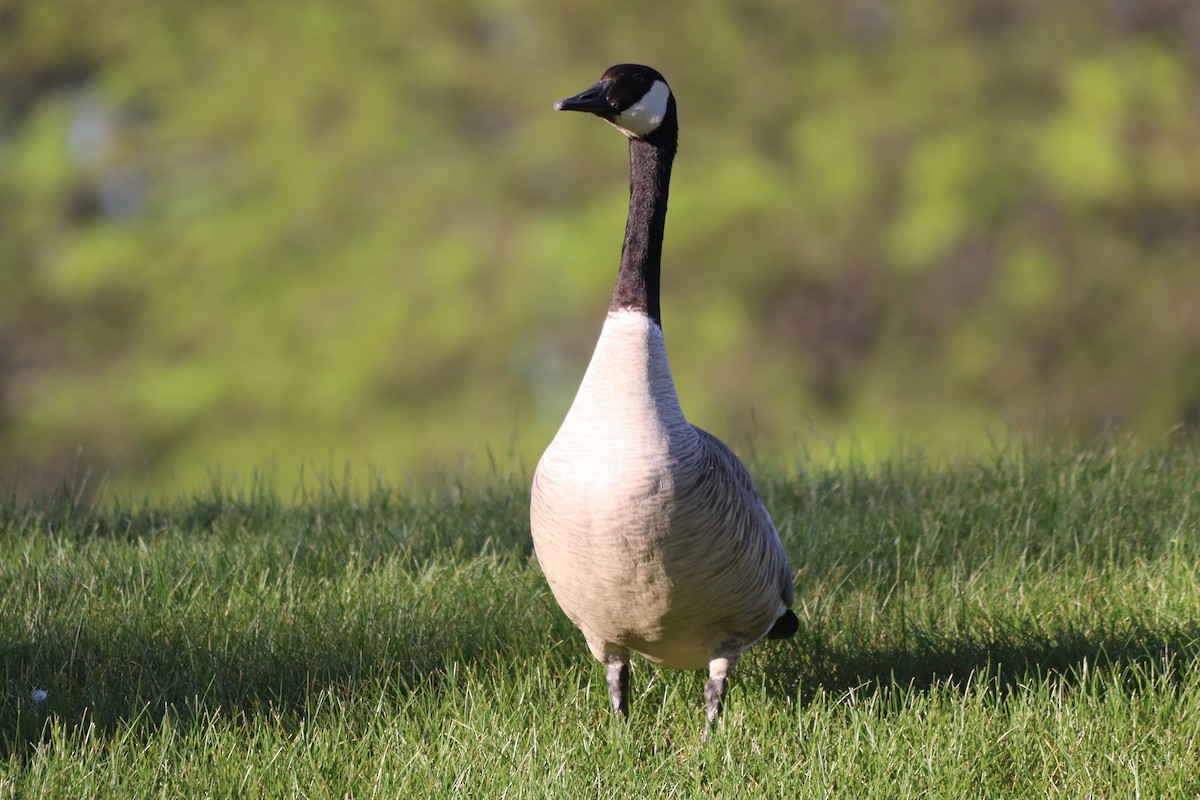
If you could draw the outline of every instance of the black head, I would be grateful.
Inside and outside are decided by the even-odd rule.
[[[597,83],[580,94],[557,101],[553,107],[557,110],[585,111],[595,114],[616,127],[630,138],[651,141],[673,142],[677,135],[677,122],[674,98],[663,76],[652,68],[634,64],[621,64],[609,68]]]

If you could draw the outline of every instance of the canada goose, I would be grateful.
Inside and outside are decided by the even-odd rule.
[[[645,66],[624,64],[611,67],[596,84],[578,95],[555,102],[555,109],[593,113],[619,129],[629,138],[631,182],[629,211],[619,271],[609,309],[594,353],[566,419],[539,461],[532,484],[531,527],[536,554],[557,603],[584,635],[592,654],[607,667],[607,681],[614,712],[628,718],[630,652],[636,652],[665,668],[708,669],[705,736],[720,713],[728,675],[741,654],[763,636],[786,638],[797,630],[790,569],[779,536],[746,468],[726,444],[684,420],[669,365],[660,320],[660,264],[670,175],[679,135],[675,100],[662,74]]]

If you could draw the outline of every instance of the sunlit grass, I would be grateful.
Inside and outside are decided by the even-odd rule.
[[[756,470],[793,560],[801,631],[793,642],[763,644],[744,659],[734,678],[723,726],[702,745],[702,677],[635,665],[632,724],[612,720],[598,667],[555,606],[531,557],[524,482],[512,480],[350,496],[333,486],[288,505],[271,492],[223,487],[173,503],[87,508],[67,493],[39,504],[9,502],[0,509],[0,797],[732,796],[779,797],[1193,797],[1200,789],[1200,508],[1200,451],[1182,445],[1152,452],[1117,449],[1007,450],[985,460],[936,467],[917,459]]]

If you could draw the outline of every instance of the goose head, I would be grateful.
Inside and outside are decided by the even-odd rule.
[[[665,79],[658,71],[646,66],[634,64],[620,64],[609,68],[595,84],[577,95],[559,100],[553,105],[556,110],[589,112],[604,119],[630,138],[654,143],[673,144],[677,136],[677,122],[675,100]]]

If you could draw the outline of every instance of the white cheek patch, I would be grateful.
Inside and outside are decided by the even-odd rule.
[[[663,81],[655,81],[652,87],[639,101],[611,120],[609,122],[631,138],[646,136],[654,131],[662,122],[667,112],[670,90]]]

